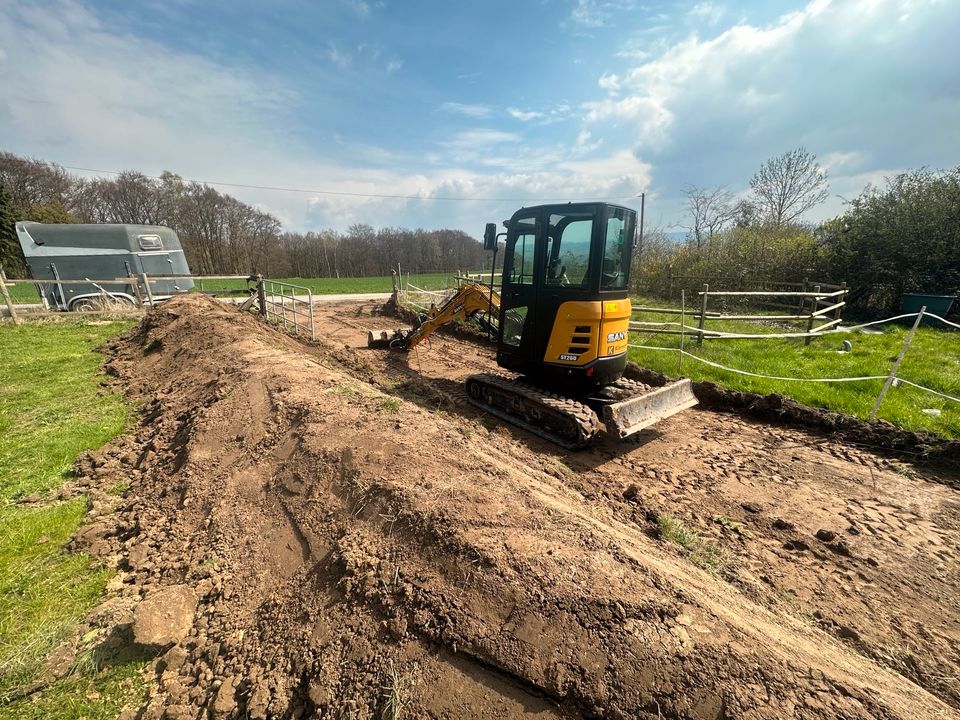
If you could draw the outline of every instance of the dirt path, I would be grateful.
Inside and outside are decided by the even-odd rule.
[[[534,450],[535,458],[553,458],[588,501],[600,502],[621,518],[651,526],[645,518],[667,513],[695,529],[720,557],[694,555],[748,597],[770,609],[818,627],[849,648],[900,673],[956,706],[960,701],[960,492],[906,464],[799,431],[746,421],[730,414],[694,410],[685,412],[626,442],[606,440],[587,451],[565,451],[519,430],[501,428],[497,419],[485,419],[457,393],[467,374],[495,368],[494,348],[445,334],[412,355],[366,351],[364,330],[381,321],[372,305],[344,305],[325,308],[318,319],[318,332],[354,349],[362,363],[370,363],[381,387],[428,384],[448,395],[458,415]]]
[[[366,328],[392,325],[366,305],[325,306],[318,315],[319,346],[309,348],[207,299],[183,297],[150,314],[139,330],[116,344],[110,369],[133,395],[148,401],[145,419],[134,437],[92,459],[81,470],[105,484],[124,472],[134,477],[123,510],[90,529],[98,554],[117,559],[124,596],[149,599],[174,584],[199,599],[192,629],[156,664],[157,682],[143,716],[194,717],[205,707],[214,717],[445,718],[896,718],[959,717],[957,552],[960,512],[956,492],[868,454],[799,433],[742,422],[733,416],[693,411],[674,417],[632,443],[601,443],[588,452],[568,453],[477,413],[462,400],[459,381],[470,372],[493,366],[488,347],[444,336],[409,356],[361,349]],[[687,551],[659,537],[657,520],[667,515],[700,533]]]

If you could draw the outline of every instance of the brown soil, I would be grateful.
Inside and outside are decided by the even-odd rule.
[[[568,452],[478,413],[464,401],[459,385],[466,374],[494,368],[492,349],[464,337],[438,337],[408,355],[363,349],[366,328],[388,325],[371,303],[317,307],[318,344],[308,346],[204,297],[182,296],[151,312],[138,329],[114,343],[108,368],[146,408],[135,434],[82,463],[81,471],[94,478],[133,477],[124,507],[87,532],[95,551],[119,563],[125,596],[148,597],[168,586],[191,588],[199,602],[192,630],[154,665],[157,681],[140,715],[196,718],[204,707],[215,717],[432,718],[960,718],[960,496],[938,476],[814,435],[705,410],[685,411],[626,443],[605,439],[586,452]],[[697,533],[681,548],[657,529],[671,517]]]

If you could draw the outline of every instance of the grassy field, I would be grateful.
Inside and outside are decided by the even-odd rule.
[[[282,281],[307,287],[315,294],[365,293],[381,293],[392,292],[391,276],[377,276],[356,278],[275,278]],[[403,276],[404,287],[408,283],[424,289],[442,289],[453,285],[453,273],[435,273]],[[27,281],[19,280],[9,289],[14,302],[19,304],[38,303],[39,298],[34,285]],[[212,292],[233,290],[240,291],[244,290],[248,284],[243,280],[203,281],[203,290]],[[197,289],[201,289],[198,282]]]
[[[86,508],[85,497],[56,502],[51,493],[64,481],[76,456],[85,449],[95,449],[122,431],[130,419],[129,411],[117,396],[99,393],[99,367],[102,357],[92,350],[127,326],[119,323],[96,325],[68,322],[0,327],[0,599],[0,718],[86,718],[90,720],[114,718],[122,705],[140,691],[139,662],[109,666],[98,672],[87,666],[27,697],[17,699],[17,695],[40,676],[47,654],[66,637],[101,598],[111,573],[83,554],[65,554],[63,546],[82,521]],[[35,492],[45,496],[42,502],[25,506],[16,504],[16,499]]]
[[[814,339],[809,346],[804,346],[803,339],[737,340],[705,340],[701,348],[696,347],[695,338],[686,337],[685,349],[695,355],[731,368],[767,375],[803,378],[830,378],[884,375],[888,373],[902,345],[909,327],[897,324],[873,327],[880,333],[837,333]],[[748,377],[711,367],[688,357],[683,360],[682,371],[678,366],[678,353],[634,349],[630,351],[631,359],[644,366],[675,376],[681,375],[699,380],[710,380],[731,388],[761,393],[777,392],[809,405],[824,407],[862,418],[866,417],[882,386],[881,380],[832,384],[789,382]],[[899,377],[960,398],[960,332],[920,327],[900,368]],[[911,430],[929,430],[947,437],[960,438],[960,404],[904,385],[889,391],[878,416]],[[706,328],[729,332],[782,332],[772,324],[735,321],[712,321],[708,319]],[[679,348],[680,336],[631,331],[631,344]],[[677,321],[679,317],[637,312],[634,319],[652,322]],[[664,305],[646,298],[635,300],[635,304],[659,307]],[[852,350],[848,353],[839,352],[844,339],[851,340]],[[924,413],[924,409],[940,410],[940,416]],[[696,325],[695,318],[687,317],[687,326]],[[804,327],[793,324],[791,331],[804,331]]]

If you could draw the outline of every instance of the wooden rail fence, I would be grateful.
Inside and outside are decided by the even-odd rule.
[[[633,312],[680,316],[680,323],[671,322],[655,323],[631,320],[630,329],[653,334],[695,335],[699,347],[705,339],[730,339],[803,337],[807,345],[820,333],[841,323],[847,290],[845,282],[831,290],[825,290],[818,284],[808,290],[786,291],[711,291],[707,282],[698,293],[699,307],[692,311],[687,309],[684,302],[681,308],[666,308],[637,305],[633,307]],[[713,321],[758,321],[803,322],[806,329],[802,332],[776,333],[732,333],[707,329],[707,320]],[[752,313],[727,313],[709,310],[709,298],[737,298],[751,302],[772,297],[777,299],[782,307],[799,309],[791,313],[772,314]],[[694,328],[686,326],[686,316],[696,319],[698,325]],[[790,298],[789,304],[781,301]]]

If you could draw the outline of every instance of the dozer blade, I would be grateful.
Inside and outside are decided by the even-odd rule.
[[[368,333],[368,339],[367,344],[368,348],[389,348],[391,340],[392,340],[395,333],[383,330],[370,330]]]
[[[697,404],[697,400],[693,393],[691,379],[683,379],[616,403],[604,406],[602,411],[604,420],[609,430],[615,430],[620,438],[624,438],[668,417]]]

